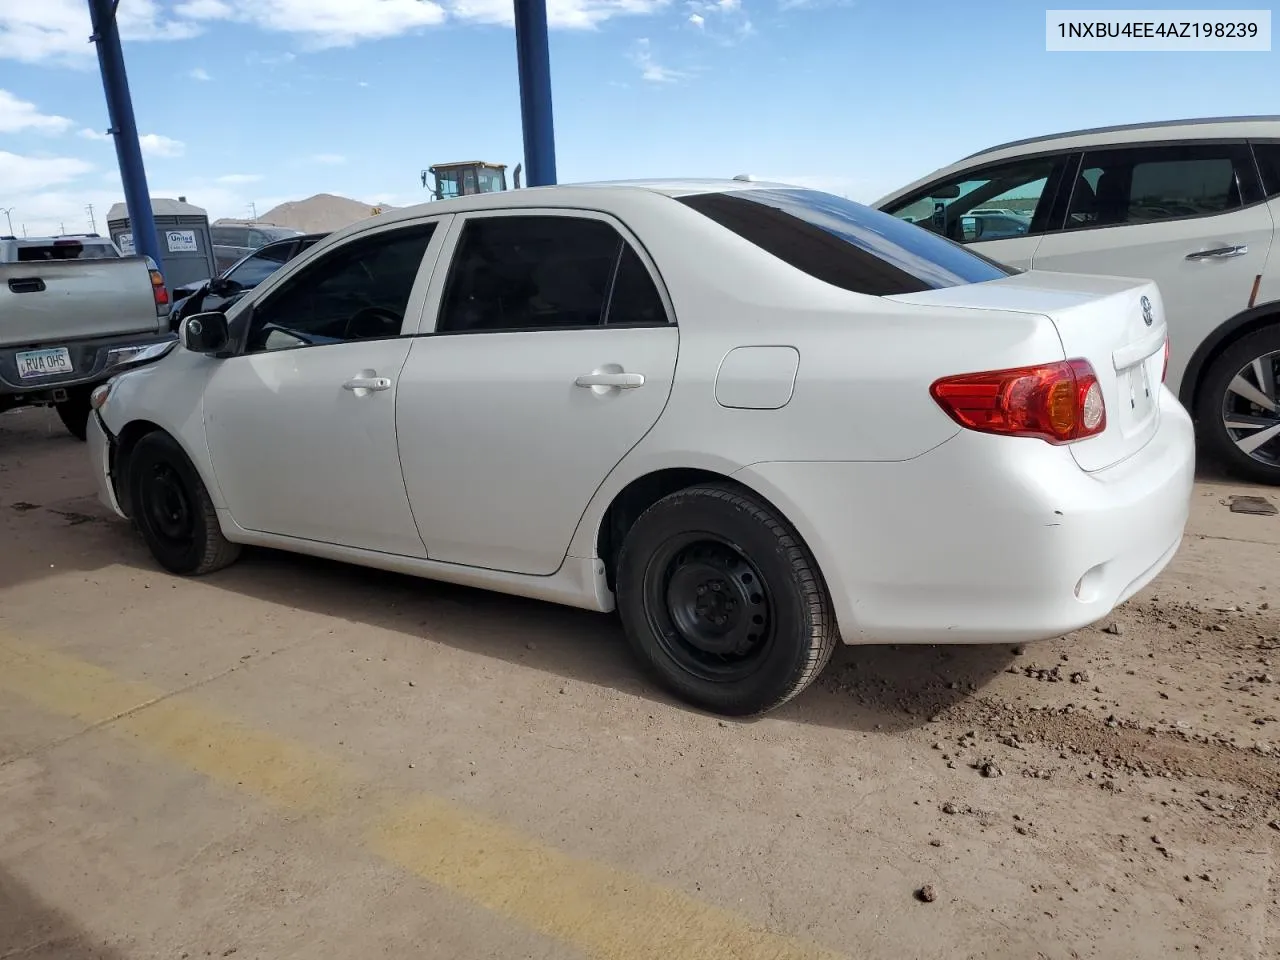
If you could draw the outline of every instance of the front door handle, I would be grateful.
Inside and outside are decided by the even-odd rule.
[[[388,390],[392,385],[391,379],[384,377],[356,377],[343,382],[343,388],[350,391],[364,391],[375,392]]]
[[[575,379],[575,385],[583,388],[598,387],[613,387],[625,389],[633,389],[643,386],[645,379],[642,374],[634,373],[620,373],[597,373],[580,376]]]
[[[1247,243],[1238,245],[1230,245],[1201,251],[1197,251],[1187,254],[1185,259],[1191,261],[1211,259],[1226,259],[1246,255],[1248,251]]]

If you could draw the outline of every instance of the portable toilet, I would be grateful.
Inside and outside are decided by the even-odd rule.
[[[208,216],[204,209],[188,203],[184,196],[177,199],[153,198],[151,202],[163,264],[163,273],[167,286],[171,289],[215,276],[215,264]],[[125,256],[135,255],[132,229],[125,203],[115,203],[108,212],[108,231]]]

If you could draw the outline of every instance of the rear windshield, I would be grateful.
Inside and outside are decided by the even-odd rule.
[[[678,200],[789,264],[818,279],[847,290],[875,296],[898,295],[1004,278],[1017,272],[927,230],[861,204],[815,190],[782,188],[710,193],[682,197]]]
[[[26,262],[58,260],[81,260],[119,258],[119,254],[113,245],[101,243],[82,244],[78,242],[59,242],[51,244],[35,244],[19,246],[17,250],[17,262]]]

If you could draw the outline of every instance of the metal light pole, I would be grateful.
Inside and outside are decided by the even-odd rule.
[[[527,183],[531,187],[557,183],[546,5],[546,0],[514,0],[515,25],[521,110]]]
[[[13,230],[11,214],[14,208],[10,207],[8,208],[0,208],[0,212],[3,212],[6,217],[8,224],[8,234],[13,237]]]
[[[129,217],[135,252],[151,257],[163,272],[164,265],[153,214],[116,20],[116,11],[120,0],[88,0],[93,32],[90,40],[96,43],[100,69]]]

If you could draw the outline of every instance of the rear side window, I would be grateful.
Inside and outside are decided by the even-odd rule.
[[[1066,229],[1155,222],[1223,213],[1243,206],[1239,180],[1240,168],[1249,162],[1248,149],[1240,144],[1186,144],[1097,151],[1085,154],[1071,194]]]
[[[889,214],[826,193],[803,189],[760,189],[690,195],[678,200],[794,267],[822,281],[853,292],[878,296],[897,295],[1004,278],[1016,272],[935,234]]]
[[[1265,194],[1269,199],[1280,195],[1280,141],[1270,143],[1255,143],[1253,148],[1260,170]]]
[[[515,214],[475,218],[466,223],[452,262],[437,329],[441,332],[464,332],[578,329],[609,325],[666,324],[665,310],[651,275],[629,243],[610,224],[595,218]]]

